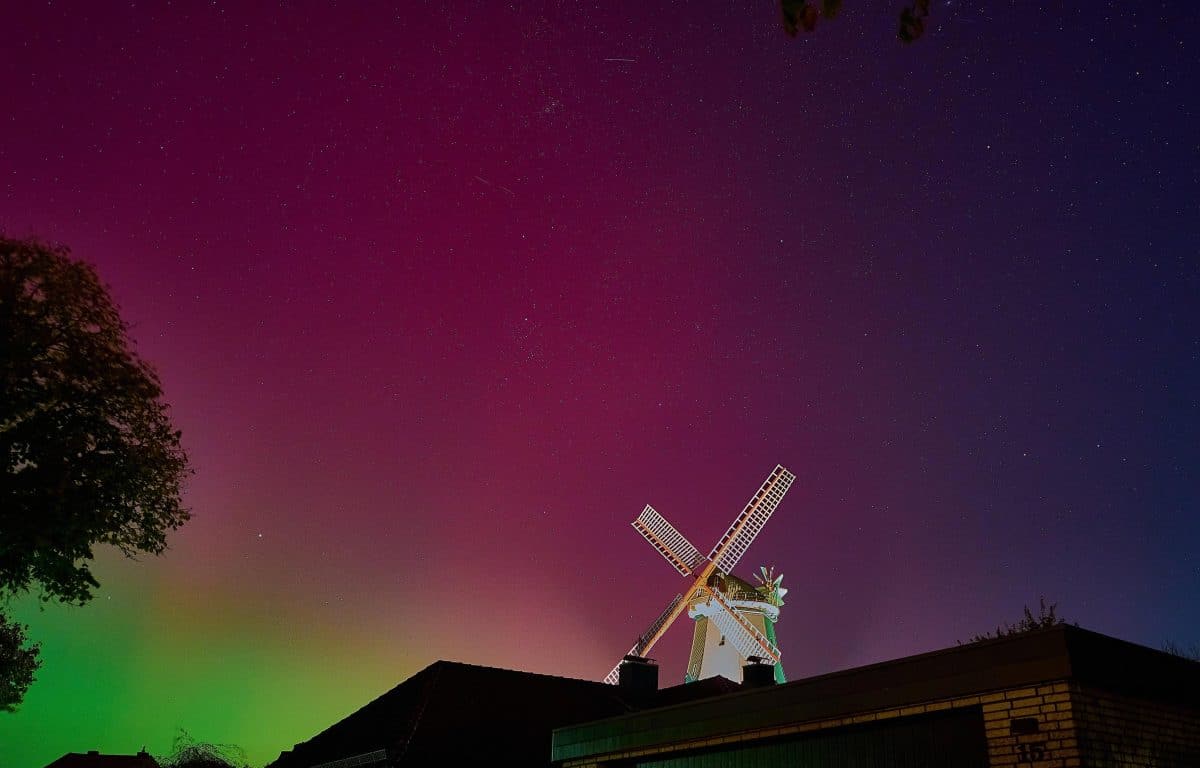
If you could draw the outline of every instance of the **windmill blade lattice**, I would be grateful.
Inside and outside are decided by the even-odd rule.
[[[683,600],[682,593],[675,596],[669,605],[641,636],[626,655],[639,656],[644,656],[679,614],[679,609]],[[618,683],[620,663],[618,663],[603,680],[607,683],[614,684]]]
[[[697,598],[703,600],[706,610],[695,612],[708,617],[743,658],[765,655],[773,664],[779,661],[780,653],[773,640],[767,637],[719,592],[708,585],[714,574],[728,575],[764,527],[795,479],[791,472],[778,464],[706,558],[676,529],[648,504],[631,525],[681,574],[694,579],[688,589],[672,601],[665,610],[638,639],[627,655],[644,656],[686,608],[691,612]],[[780,587],[781,578],[763,569],[760,581],[764,587],[758,591],[768,596],[766,601],[780,607],[786,590]],[[608,683],[618,683],[620,663],[603,679]],[[683,594],[690,595],[686,602]]]
[[[765,656],[767,663],[777,663],[781,657],[779,649],[761,632],[752,624],[738,613],[736,609],[728,603],[720,593],[707,587],[703,587],[705,592],[712,602],[714,610],[708,615],[728,641],[732,643],[739,653],[746,658],[753,656]]]
[[[738,516],[710,553],[709,558],[724,573],[731,572],[767,522],[796,478],[791,472],[778,465]]]
[[[648,504],[643,511],[632,523],[633,527],[646,538],[675,569],[685,576],[691,575],[694,568],[704,560],[699,550],[694,546],[653,508]]]

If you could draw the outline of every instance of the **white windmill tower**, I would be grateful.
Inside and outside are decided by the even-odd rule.
[[[786,590],[780,587],[782,578],[763,568],[760,588],[731,575],[731,571],[763,528],[796,477],[791,472],[778,465],[706,557],[648,504],[632,524],[676,570],[691,580],[685,592],[676,596],[664,611],[637,640],[628,655],[644,657],[685,609],[696,624],[686,680],[691,681],[720,674],[734,681],[741,680],[741,668],[752,655],[776,667],[776,680],[783,680],[779,649],[775,641],[774,625]],[[605,677],[605,683],[618,683],[619,664]]]

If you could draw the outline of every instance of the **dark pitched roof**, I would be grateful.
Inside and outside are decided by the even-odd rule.
[[[552,728],[630,711],[615,687],[595,682],[441,661],[434,663],[354,713],[279,757],[272,768],[303,768],[384,749],[391,765],[417,765],[444,762],[447,754],[453,754],[456,761],[493,761],[500,754],[530,765],[549,764],[549,735]]]
[[[654,708],[689,702],[743,690],[743,685],[721,676],[717,676],[693,682],[681,684],[671,687],[659,690],[651,700],[639,708],[641,709]]]
[[[268,768],[304,768],[385,750],[388,765],[408,766],[456,763],[550,765],[550,735],[554,728],[608,717],[642,709],[715,696],[741,687],[721,677],[666,689],[638,698],[615,686],[597,682],[443,661],[438,661],[321,733],[281,754]]]
[[[134,755],[115,755],[101,754],[96,751],[91,751],[86,753],[68,753],[48,764],[45,768],[159,768],[157,761],[144,751]]]

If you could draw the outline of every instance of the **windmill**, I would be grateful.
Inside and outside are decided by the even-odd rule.
[[[635,643],[628,655],[644,657],[685,609],[696,623],[686,679],[690,681],[719,674],[737,680],[741,675],[741,665],[752,656],[776,666],[776,680],[782,680],[780,653],[775,641],[773,626],[786,591],[779,586],[783,577],[763,568],[760,588],[731,575],[731,571],[763,528],[796,477],[778,464],[706,557],[648,504],[631,525],[680,573],[691,580],[686,590],[676,596]],[[608,684],[618,683],[619,664],[604,679]]]

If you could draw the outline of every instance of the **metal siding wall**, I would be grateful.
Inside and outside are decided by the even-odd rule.
[[[776,766],[792,768],[987,768],[987,750],[981,711],[977,707],[932,715],[921,715],[860,726],[838,728],[777,742],[732,746],[727,749],[638,762],[638,768],[772,768]]]

